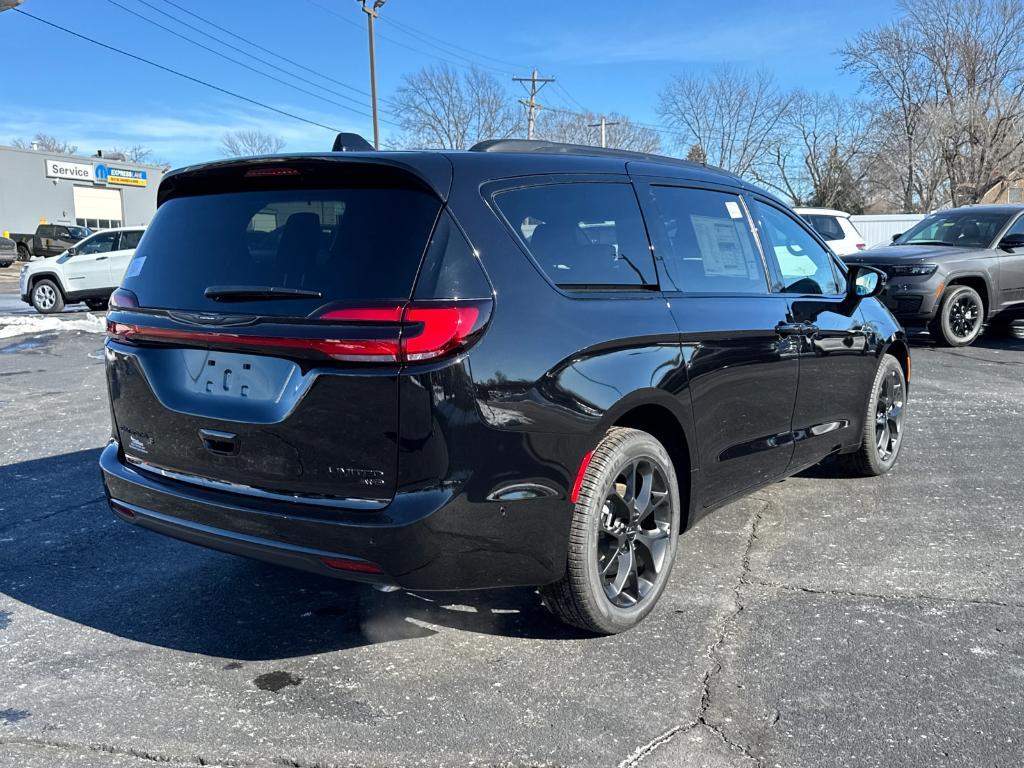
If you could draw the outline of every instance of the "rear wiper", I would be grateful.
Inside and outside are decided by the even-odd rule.
[[[249,285],[227,285],[225,286],[211,286],[205,289],[204,296],[209,299],[226,302],[251,300],[280,299],[322,298],[322,293],[318,291],[284,287]]]

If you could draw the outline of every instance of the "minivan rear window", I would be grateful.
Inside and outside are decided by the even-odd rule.
[[[296,189],[288,188],[188,196],[169,199],[161,205],[135,254],[122,285],[137,295],[141,307],[285,316],[306,316],[326,304],[338,301],[409,300],[419,265],[441,206],[440,200],[424,190],[407,188]],[[205,290],[214,286],[261,286],[319,292],[322,296],[268,300],[250,298],[227,302],[204,297]]]

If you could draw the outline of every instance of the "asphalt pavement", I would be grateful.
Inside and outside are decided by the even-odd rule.
[[[1024,338],[985,338],[968,350],[939,350],[923,340],[914,345],[907,440],[897,468],[885,478],[850,480],[823,465],[718,511],[683,536],[671,583],[657,609],[639,628],[615,637],[595,638],[564,628],[546,613],[532,589],[450,594],[388,594],[192,547],[122,523],[105,506],[96,461],[109,433],[99,334],[60,331],[0,340],[0,644],[0,765],[27,768],[171,765],[276,766],[807,766],[1018,766],[1024,763],[1024,374]]]

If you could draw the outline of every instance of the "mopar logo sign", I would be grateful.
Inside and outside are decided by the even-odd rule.
[[[94,170],[96,181],[112,184],[139,186],[147,186],[147,172],[143,170],[138,170],[119,168],[109,168],[102,164],[95,166]]]

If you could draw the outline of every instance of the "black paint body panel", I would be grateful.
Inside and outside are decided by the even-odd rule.
[[[613,424],[640,424],[673,445],[688,526],[715,507],[797,471],[833,453],[857,449],[868,393],[880,356],[890,347],[906,358],[904,331],[877,299],[866,299],[852,308],[839,299],[778,294],[745,297],[688,295],[663,282],[659,289],[567,292],[553,285],[490,205],[489,192],[538,176],[630,179],[625,159],[469,152],[440,155],[423,153],[352,154],[358,163],[385,161],[410,168],[435,192],[468,236],[495,290],[490,325],[469,351],[449,361],[361,372],[326,363],[283,421],[267,423],[182,413],[166,408],[146,378],[162,375],[144,361],[149,351],[108,341],[108,375],[114,415],[114,438],[100,460],[108,496],[137,510],[134,522],[190,541],[336,575],[319,562],[321,556],[355,557],[379,564],[385,574],[371,579],[424,590],[548,584],[563,575],[572,507],[568,497],[582,459]],[[270,496],[168,476],[129,463],[126,430],[149,434],[160,444],[148,459],[198,475],[270,491]],[[736,178],[709,168],[630,162],[633,172],[747,194],[757,191]],[[194,435],[203,428],[237,433],[256,447],[255,455],[211,456]],[[385,485],[370,489],[358,478],[319,473],[327,464],[381,470]],[[779,336],[775,326],[797,320],[818,325],[814,338]],[[300,361],[304,377],[313,369]]]

